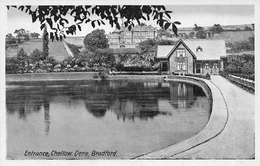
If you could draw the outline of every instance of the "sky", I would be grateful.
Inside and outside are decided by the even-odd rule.
[[[166,9],[172,11],[171,15],[172,21],[180,21],[182,25],[177,25],[178,28],[185,27],[194,27],[194,24],[197,24],[199,26],[211,26],[215,24],[226,25],[251,24],[255,22],[254,9],[254,5],[165,5]],[[13,33],[17,29],[22,28],[31,32],[36,32],[42,35],[42,31],[40,29],[40,23],[38,22],[32,23],[31,17],[27,14],[16,9],[10,8],[8,11],[6,8],[7,16],[7,33]],[[82,27],[82,31],[78,31],[75,36],[84,36],[94,30],[90,24],[83,24]],[[107,24],[95,28],[104,29],[108,33],[113,31],[114,29]],[[149,24],[155,27],[159,26],[153,21],[146,22],[142,21],[149,25]]]

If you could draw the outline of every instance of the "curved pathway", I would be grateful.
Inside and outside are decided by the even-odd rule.
[[[211,118],[210,120],[203,130],[194,136],[184,141],[150,153],[138,157],[137,159],[187,159],[251,159],[255,157],[255,141],[254,136],[255,132],[254,123],[254,95],[247,92],[231,83],[221,76],[212,76],[211,81],[205,81],[211,89],[213,97],[213,105]]]

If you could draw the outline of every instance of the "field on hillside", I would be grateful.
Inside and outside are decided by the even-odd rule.
[[[42,39],[38,39],[36,40],[32,40],[19,44],[18,46],[10,47],[6,50],[6,57],[12,57],[16,56],[18,51],[22,48],[24,49],[24,50],[28,55],[36,49],[42,50]],[[61,61],[68,57],[70,57],[69,56],[64,46],[63,42],[55,41],[49,41],[49,55],[54,57],[57,61]]]
[[[227,42],[228,41],[233,43],[234,42],[242,41],[247,40],[248,40],[248,38],[254,34],[254,31],[223,31],[225,32],[221,32],[220,34],[215,34],[213,38],[214,39],[223,39]]]

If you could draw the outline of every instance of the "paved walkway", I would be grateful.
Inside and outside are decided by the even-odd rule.
[[[211,81],[206,81],[213,93],[213,105],[212,116],[206,127],[199,133],[195,136],[178,144],[172,145],[163,149],[142,156],[138,159],[154,159],[158,158],[179,159],[189,159],[193,158],[202,159],[251,159],[255,157],[255,123],[254,114],[255,110],[254,108],[255,96],[234,85],[221,76],[212,76]],[[223,101],[225,105],[225,109],[223,105]]]

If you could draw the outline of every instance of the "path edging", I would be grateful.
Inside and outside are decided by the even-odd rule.
[[[208,122],[202,130],[195,135],[191,137],[176,144],[170,145],[166,147],[146,154],[137,157],[134,159],[165,159],[174,158],[177,154],[179,159],[181,155],[181,154],[190,150],[204,143],[208,142],[218,136],[224,129],[227,123],[228,119],[228,113],[227,106],[223,97],[223,96],[217,86],[215,85],[210,81],[192,77],[182,77],[184,78],[172,79],[170,80],[175,81],[191,82],[195,80],[202,81],[206,84],[211,92],[212,96],[212,110],[210,118]],[[204,86],[206,85],[202,85],[200,86]]]

